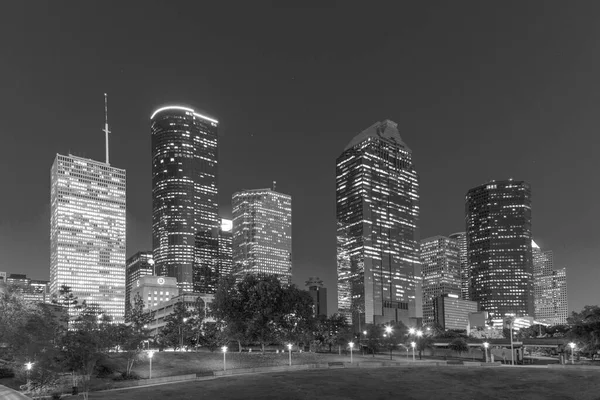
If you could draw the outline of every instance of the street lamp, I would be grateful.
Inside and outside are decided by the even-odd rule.
[[[224,371],[226,371],[226,358],[227,346],[224,346],[220,349],[222,349],[223,355],[223,361]]]
[[[571,349],[571,363],[574,364],[574,349],[576,346],[577,345],[573,342],[571,342],[570,341],[569,346]]]
[[[422,336],[423,336],[423,332],[421,330],[417,330],[416,333],[416,335],[419,341]],[[419,355],[420,361],[422,358],[421,347],[420,346]]]
[[[485,342],[483,343],[485,355],[485,362],[488,363],[488,354],[487,350],[489,346],[489,343],[487,342]]]
[[[351,365],[353,362],[353,350],[354,344],[355,343],[351,342],[349,344],[351,355]]]
[[[413,355],[413,362],[416,361],[415,358],[415,350],[416,344],[414,341],[412,342],[411,343]]]
[[[183,333],[181,327],[181,325],[179,325],[180,341],[180,347],[183,351]],[[187,322],[188,318],[183,318],[183,323],[185,324]]]
[[[27,372],[27,388],[29,392],[30,390],[30,372],[32,368],[33,364],[32,362],[29,362],[25,364]]]
[[[416,331],[414,328],[410,328],[409,330],[409,334],[412,335],[414,335]]]
[[[292,364],[291,354],[292,346],[293,346],[292,344],[288,344],[287,346],[289,351],[289,366],[293,365]]]
[[[359,344],[361,348],[361,352],[363,355],[364,357],[364,346],[362,346],[362,342],[359,342]],[[363,331],[363,334],[366,340],[367,331],[365,331],[367,330]]]
[[[149,352],[148,350],[149,364],[149,379],[152,379],[152,361],[154,353],[154,351],[150,350]]]
[[[386,326],[385,330],[390,339],[390,360],[392,360],[392,353],[393,349],[392,348],[393,344],[392,343],[392,339],[391,335],[393,331],[392,327],[390,326]]]

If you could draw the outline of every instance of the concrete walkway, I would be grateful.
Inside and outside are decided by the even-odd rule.
[[[30,397],[26,396],[19,392],[5,386],[1,385],[0,386],[0,399],[5,400],[31,400],[31,398]]]

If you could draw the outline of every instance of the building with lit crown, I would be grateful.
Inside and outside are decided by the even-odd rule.
[[[70,155],[66,156],[57,154],[51,170],[50,271],[50,293],[58,298],[60,289],[64,285],[69,287],[80,303],[85,301],[88,306],[97,308],[111,317],[114,322],[123,322],[125,309],[126,229],[126,171],[105,163]],[[78,311],[71,309],[71,318]]]
[[[532,239],[531,226],[531,190],[529,185],[524,181],[507,180],[505,181],[493,181],[469,190],[466,197],[467,254],[471,276],[470,299],[479,303],[481,311],[487,311],[492,319],[502,318],[506,316],[534,316],[533,285],[533,264],[531,244]]]
[[[459,233],[454,233],[448,236],[450,239],[454,239],[458,241],[459,251],[460,270],[461,286],[461,298],[469,301],[470,274],[468,261],[467,256],[467,239],[466,232],[457,232]]]
[[[292,269],[292,199],[290,195],[277,192],[271,189],[255,189],[253,190],[244,190],[233,194],[232,200],[233,214],[233,233],[232,246],[234,275],[242,276],[246,274],[263,275],[276,275],[284,285],[291,283]]]
[[[374,124],[354,137],[348,144],[336,161],[336,212],[338,227],[338,311],[349,317],[356,331],[361,331],[364,324],[377,324],[401,321],[408,325],[415,325],[413,319],[422,317],[422,300],[420,290],[419,247],[417,229],[419,214],[419,187],[418,176],[413,164],[411,150],[402,140],[396,123],[388,120]]]
[[[457,240],[442,236],[436,236],[421,240],[420,245],[420,255],[422,282],[423,310],[423,324],[433,324],[434,320],[434,298],[447,294],[461,295],[460,256],[460,246]]]
[[[532,241],[533,265],[534,287],[535,321],[551,325],[567,324],[568,310],[566,268],[555,270],[553,267],[553,251],[542,251],[535,241]]]
[[[126,289],[125,304],[126,314],[129,310],[132,303],[133,305],[133,299],[131,295],[132,290],[136,281],[142,277],[145,276],[154,274],[154,265],[152,253],[151,251],[141,251],[134,254],[134,255],[127,259],[126,264]]]
[[[219,226],[217,181],[218,173],[218,152],[217,139],[218,121],[195,112],[193,109],[176,106],[167,106],[156,110],[151,117],[153,222],[153,256],[157,273],[164,276],[176,277],[181,289],[187,291],[198,290],[193,279],[201,265],[196,264],[196,259],[200,257],[196,240],[198,233],[211,231]]]
[[[147,275],[138,278],[133,282],[130,299],[130,306],[134,305],[135,298],[139,295],[144,302],[144,309],[160,306],[175,297],[179,295],[178,283],[176,278],[170,277],[155,276],[151,275]]]

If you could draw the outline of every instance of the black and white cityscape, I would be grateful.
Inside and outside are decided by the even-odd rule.
[[[183,2],[73,3],[65,1],[7,5],[0,31],[8,63],[0,68],[0,103],[5,122],[4,193],[0,207],[0,399],[131,399],[186,398],[357,399],[396,396],[419,399],[596,398],[600,385],[593,377],[600,371],[600,282],[595,173],[600,167],[595,152],[600,61],[594,39],[600,37],[600,4],[532,1],[527,2],[390,4],[232,2],[227,5]]]

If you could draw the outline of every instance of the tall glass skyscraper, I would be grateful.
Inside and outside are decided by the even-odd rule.
[[[185,291],[200,290],[194,286],[194,268],[198,269],[198,249],[196,245],[196,236],[202,232],[210,232],[219,226],[217,178],[218,162],[217,132],[218,121],[197,113],[192,109],[176,106],[168,106],[156,110],[151,117],[153,220],[153,253],[157,273],[166,276],[175,277],[181,289]]]
[[[467,241],[466,232],[459,232],[449,235],[449,239],[454,239],[458,241],[459,249],[460,270],[461,280],[461,298],[465,300],[469,300],[470,274],[469,266],[467,256]]]
[[[126,177],[125,170],[113,167],[108,164],[84,158],[57,154],[51,170],[51,215],[50,244],[51,248],[50,271],[50,294],[58,297],[62,285],[68,285],[81,304],[84,300],[88,306],[96,308],[112,317],[114,322],[123,322],[125,310],[126,208]],[[76,311],[71,309],[71,317],[75,316]]]
[[[533,266],[534,288],[535,320],[550,325],[566,324],[568,315],[567,285],[565,268],[554,270],[553,265],[553,251],[542,251],[536,243],[532,240]]]
[[[422,310],[420,288],[419,249],[417,234],[417,223],[419,216],[419,188],[418,177],[412,161],[412,153],[401,137],[395,122],[387,120],[374,124],[353,138],[338,158],[336,168],[336,212],[338,224],[338,290],[344,297],[338,304],[339,312],[350,316],[356,330],[366,323],[384,323],[399,321],[413,325],[411,318],[422,317]]]
[[[233,216],[233,254],[234,274],[239,275],[249,274],[264,275],[277,275],[281,282],[286,284],[291,283],[292,267],[292,201],[291,196],[268,189],[254,189],[234,193],[232,198]]]
[[[460,249],[458,240],[442,236],[436,236],[421,240],[420,245],[420,253],[422,280],[423,310],[423,324],[432,324],[434,321],[434,299],[442,295],[451,294],[459,296],[461,291],[460,262]]]
[[[494,320],[506,316],[534,316],[533,283],[533,264],[531,244],[532,239],[531,226],[531,190],[529,185],[522,181],[507,180],[505,181],[493,181],[469,190],[466,197],[467,254],[471,275],[470,300],[478,302],[482,311],[487,311]]]

